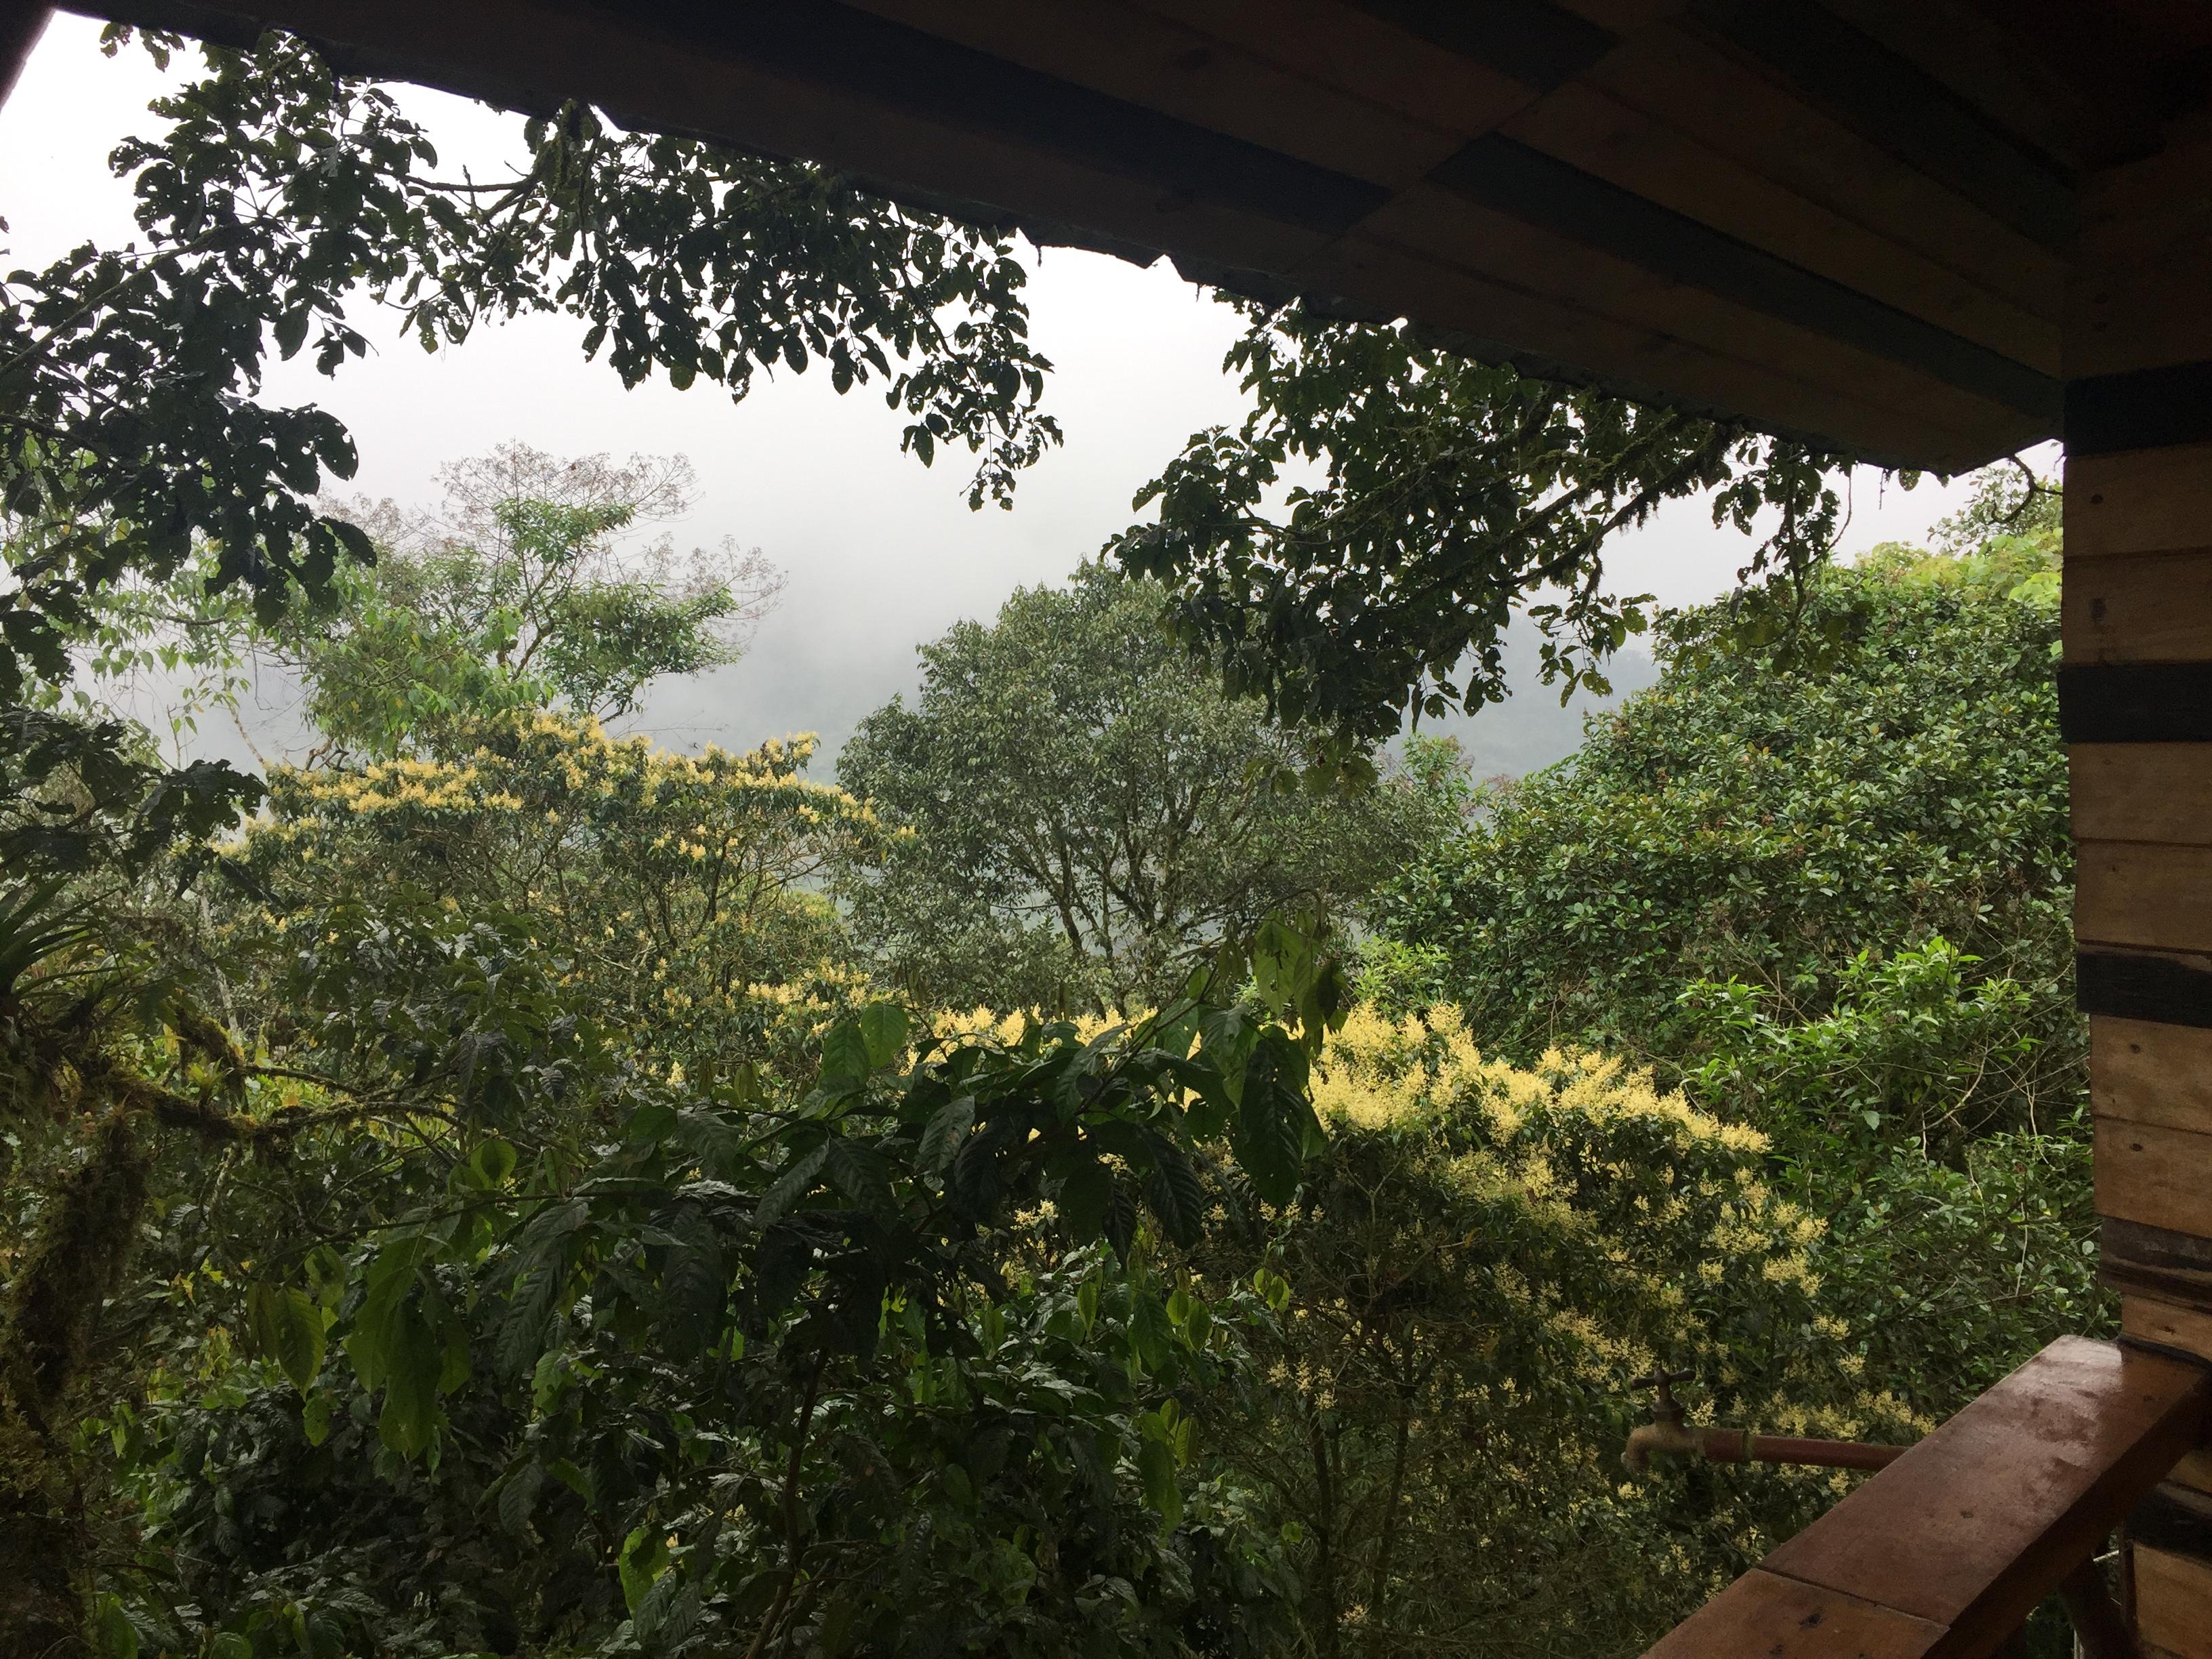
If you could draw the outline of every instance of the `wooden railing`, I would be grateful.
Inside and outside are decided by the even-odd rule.
[[[2212,1372],[2199,1363],[2140,1347],[2066,1337],[2044,1350],[1785,1543],[1650,1650],[1646,1659],[1979,1659],[2001,1652],[2038,1606],[2082,1566],[2212,1425]]]

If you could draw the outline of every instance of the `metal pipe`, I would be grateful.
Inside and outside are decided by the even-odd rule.
[[[1896,1445],[1825,1439],[1769,1436],[1747,1432],[1745,1460],[1829,1468],[1873,1470],[1887,1467],[1907,1449]]]
[[[1638,1474],[1647,1472],[1652,1455],[1700,1456],[1711,1462],[1731,1463],[1758,1462],[1817,1467],[1870,1470],[1885,1468],[1906,1449],[1899,1446],[1844,1441],[1771,1436],[1729,1427],[1689,1427],[1676,1419],[1664,1418],[1632,1431],[1623,1455],[1624,1464]]]
[[[1885,1468],[1906,1449],[1895,1445],[1764,1435],[1747,1429],[1686,1426],[1683,1406],[1674,1397],[1672,1385],[1690,1374],[1661,1369],[1631,1385],[1655,1389],[1654,1421],[1632,1431],[1623,1452],[1623,1462],[1636,1474],[1647,1472],[1652,1455],[1701,1456],[1712,1462],[1762,1462],[1805,1466],[1871,1470]]]

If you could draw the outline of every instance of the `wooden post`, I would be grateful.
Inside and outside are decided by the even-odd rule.
[[[2106,1280],[2121,1292],[2124,1337],[2212,1363],[2212,143],[2199,139],[2088,183],[2063,338],[2068,384],[2062,715],[2071,763],[2081,1006],[2090,1018],[2097,1198]],[[2147,1654],[2212,1659],[2212,1456],[2187,1456],[2128,1523],[2137,1638]]]

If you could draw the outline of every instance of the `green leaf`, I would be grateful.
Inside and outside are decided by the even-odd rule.
[[[823,1037],[820,1078],[822,1088],[832,1093],[847,1091],[864,1082],[874,1068],[866,1039],[857,1019],[847,1016],[834,1023]]]
[[[308,1395],[302,1407],[302,1425],[310,1446],[320,1447],[328,1437],[332,1407],[331,1397],[324,1392]]]
[[[617,1568],[627,1607],[634,1615],[646,1595],[670,1564],[665,1537],[658,1529],[642,1526],[630,1532],[617,1555]]]
[[[1231,1127],[1231,1148],[1263,1201],[1278,1206],[1287,1203],[1297,1190],[1309,1147],[1321,1143],[1322,1131],[1304,1092],[1307,1069],[1304,1056],[1279,1029],[1270,1028],[1255,1046],[1247,1065],[1237,1115]]]
[[[1136,1458],[1139,1478],[1146,1501],[1161,1517],[1166,1528],[1172,1528],[1179,1523],[1183,1509],[1174,1450],[1159,1440],[1147,1437],[1139,1443]]]
[[[1113,1177],[1103,1164],[1094,1158],[1086,1158],[1074,1166],[1062,1181],[1054,1199],[1061,1223],[1073,1242],[1086,1243],[1102,1237],[1113,1194]],[[1095,1320],[1095,1311],[1086,1316],[1086,1325]]]
[[[273,1360],[304,1396],[319,1371],[325,1350],[326,1339],[324,1309],[304,1292],[292,1288],[257,1283],[248,1292],[248,1324],[261,1353]]]
[[[468,1162],[481,1179],[485,1189],[495,1188],[504,1184],[516,1166],[517,1152],[509,1143],[493,1136],[478,1144]]]
[[[827,1160],[830,1147],[825,1141],[794,1159],[763,1196],[754,1215],[756,1225],[764,1231],[789,1212],[815,1183]]]
[[[276,319],[273,331],[282,358],[289,359],[296,354],[304,342],[310,320],[309,311],[302,305]]]
[[[97,1598],[92,1624],[94,1637],[101,1659],[137,1659],[141,1649],[137,1632],[123,1609],[118,1598],[112,1593],[102,1593]]]
[[[422,1455],[432,1444],[443,1414],[436,1401],[446,1361],[445,1348],[416,1304],[404,1304],[392,1325],[384,1381],[385,1401],[379,1419],[380,1437],[387,1447],[410,1461]]]
[[[343,1346],[364,1388],[373,1389],[381,1386],[392,1362],[398,1341],[398,1328],[415,1285],[416,1270],[430,1254],[431,1242],[416,1235],[388,1243],[372,1261],[365,1278],[365,1294]]]
[[[1164,1137],[1154,1133],[1146,1136],[1149,1161],[1143,1176],[1146,1200],[1170,1239],[1185,1248],[1195,1243],[1202,1231],[1206,1195],[1199,1176],[1182,1151]]]
[[[909,1019],[905,1011],[896,1003],[877,1000],[862,1010],[859,1017],[860,1029],[872,1071],[888,1066],[899,1056],[909,1032]]]
[[[1159,1299],[1147,1291],[1134,1291],[1129,1337],[1140,1363],[1148,1372],[1158,1373],[1166,1366],[1172,1357],[1173,1332]]]
[[[528,1538],[531,1522],[545,1476],[545,1469],[534,1462],[526,1462],[514,1469],[501,1486],[496,1500],[496,1513],[504,1529],[518,1538]]]
[[[916,1160],[921,1173],[931,1176],[941,1174],[948,1166],[974,1124],[976,1103],[972,1096],[961,1096],[947,1103],[934,1114],[922,1133],[917,1147]]]

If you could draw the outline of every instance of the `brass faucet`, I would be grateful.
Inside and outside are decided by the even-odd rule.
[[[1644,1474],[1653,1455],[1700,1456],[1715,1462],[1766,1462],[1830,1468],[1878,1469],[1897,1458],[1906,1448],[1864,1443],[1765,1436],[1745,1429],[1712,1426],[1692,1428],[1686,1424],[1684,1407],[1674,1397],[1673,1384],[1692,1379],[1689,1370],[1670,1371],[1661,1366],[1651,1374],[1632,1380],[1631,1387],[1655,1390],[1652,1421],[1632,1431],[1623,1453],[1623,1462],[1633,1474]]]

